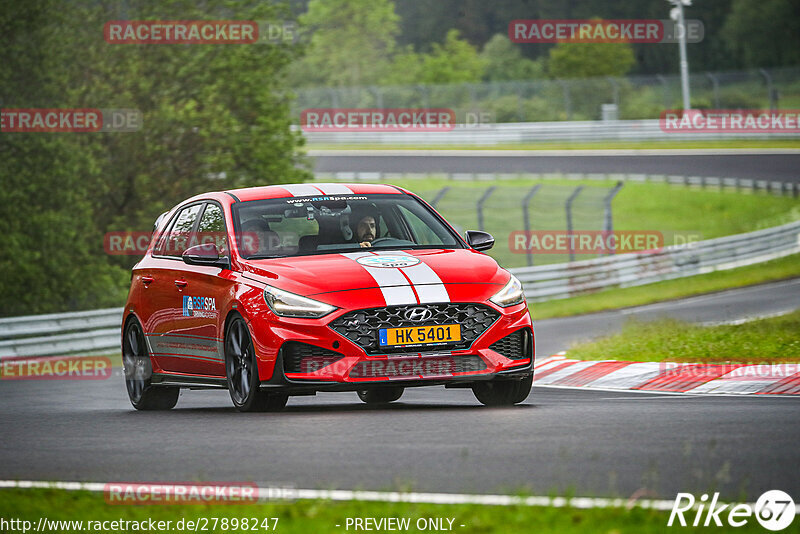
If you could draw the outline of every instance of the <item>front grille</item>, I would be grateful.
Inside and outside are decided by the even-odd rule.
[[[527,359],[531,357],[531,335],[528,328],[523,328],[508,335],[492,344],[489,348],[509,359],[516,360]]]
[[[284,367],[284,371],[288,373],[312,373],[343,358],[343,354],[305,343],[289,341],[285,343],[282,348]]]
[[[384,328],[407,327],[416,327],[457,323],[461,325],[462,342],[446,344],[447,350],[466,349],[501,316],[498,312],[485,305],[469,303],[443,303],[441,304],[393,306],[354,311],[343,315],[329,325],[332,329],[360,346],[369,354],[386,354],[410,352],[419,352],[420,347],[380,347],[378,337],[378,330]],[[405,314],[409,309],[426,308],[432,312],[432,316],[423,322],[417,322],[406,319]]]
[[[391,358],[358,362],[350,371],[350,377],[357,378],[401,378],[449,376],[458,373],[486,370],[486,364],[478,355],[444,356],[440,355],[405,358]]]

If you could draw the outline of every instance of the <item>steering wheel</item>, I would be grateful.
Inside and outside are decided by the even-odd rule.
[[[392,237],[381,237],[376,239],[375,239],[370,243],[373,245],[378,243],[383,242],[394,240],[396,239]]]

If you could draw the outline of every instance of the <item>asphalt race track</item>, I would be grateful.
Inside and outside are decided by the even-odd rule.
[[[743,151],[723,154],[661,151],[657,153],[621,154],[609,151],[503,151],[501,155],[488,151],[436,151],[432,153],[423,151],[371,151],[338,151],[310,150],[316,172],[357,172],[424,173],[442,172],[457,173],[615,173],[728,177],[795,182],[800,180],[800,152],[766,154]]]
[[[399,403],[382,409],[365,406],[352,392],[292,398],[283,414],[241,414],[234,412],[226,391],[185,391],[173,412],[135,412],[129,405],[119,370],[112,379],[99,381],[0,381],[0,479],[107,481],[247,481],[326,489],[405,489],[450,492],[513,492],[524,488],[532,493],[567,492],[582,496],[632,496],[673,498],[677,492],[719,491],[730,499],[753,498],[770,489],[800,493],[797,469],[800,458],[799,398],[685,396],[562,389],[536,387],[524,405],[506,408],[482,408],[468,390],[445,390],[441,387],[409,389]],[[732,320],[747,314],[767,314],[799,306],[798,280],[642,308],[642,317],[665,313],[702,321]],[[624,314],[616,312],[536,323],[539,347],[565,348],[574,332],[593,334],[618,326]]]
[[[709,294],[684,299],[573,317],[536,321],[536,303],[532,304],[538,357],[544,357],[569,348],[572,343],[587,340],[618,329],[626,321],[632,318],[643,320],[671,317],[692,322],[703,323],[731,322],[789,312],[800,308],[800,278]]]

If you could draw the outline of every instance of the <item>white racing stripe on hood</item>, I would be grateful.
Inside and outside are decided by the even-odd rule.
[[[398,269],[368,267],[361,264],[358,264],[369,273],[378,285],[382,293],[387,306],[413,304],[417,304],[417,300],[411,287],[406,279]],[[357,252],[355,253],[342,253],[342,255],[355,261],[360,258],[374,255],[369,252]]]
[[[292,196],[304,196],[321,195],[320,190],[310,185],[306,184],[297,184],[287,185],[281,184],[280,186],[289,192]]]
[[[442,281],[431,267],[421,261],[416,265],[400,269],[392,268],[371,267],[360,264],[372,277],[378,285],[383,295],[387,306],[398,305],[408,305],[441,302],[450,302],[450,298]],[[342,255],[355,261],[366,256],[381,255],[376,252],[358,252],[356,253],[343,253]],[[419,299],[419,303],[415,295],[415,291]]]
[[[330,195],[351,195],[355,193],[348,187],[342,184],[330,183],[318,183],[313,186],[320,190],[323,194]]]
[[[451,302],[445,286],[434,270],[428,265],[421,261],[421,262],[413,266],[400,269],[406,274],[413,285],[419,297],[420,304],[430,303]]]

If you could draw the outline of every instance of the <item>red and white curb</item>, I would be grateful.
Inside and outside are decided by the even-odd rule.
[[[568,387],[667,393],[712,394],[800,395],[800,364],[793,363],[777,364],[701,364],[658,362],[637,362],[610,360],[596,361],[585,361],[570,359],[562,353],[534,362],[534,386]]]

